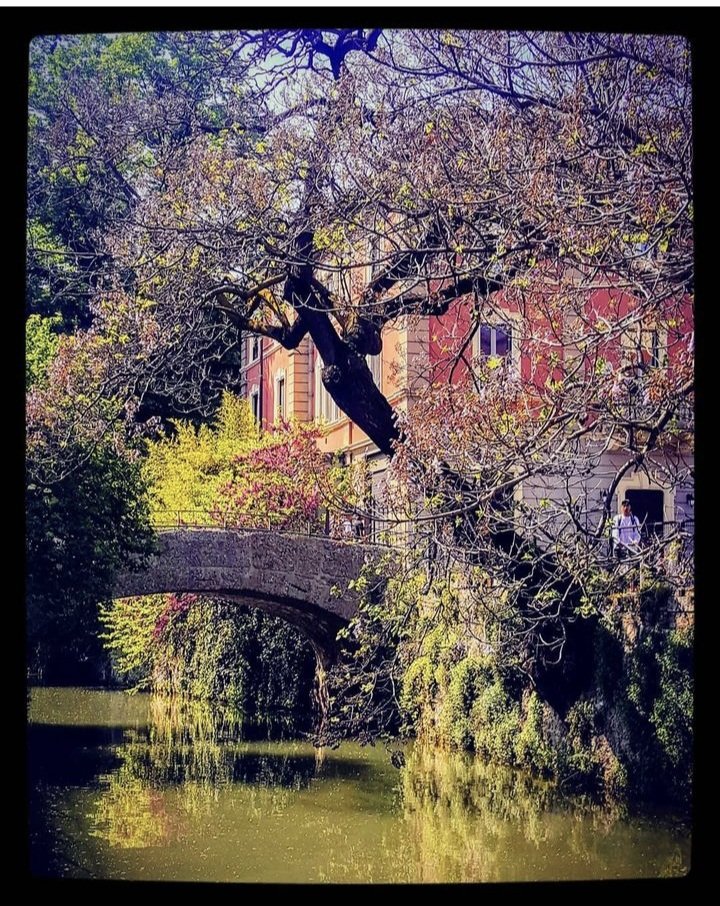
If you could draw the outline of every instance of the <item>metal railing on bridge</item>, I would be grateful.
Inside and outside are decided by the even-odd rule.
[[[183,509],[179,510],[156,510],[151,513],[151,522],[157,530],[170,530],[199,528],[232,530],[242,532],[267,532],[327,538],[343,541],[352,541],[381,546],[400,546],[402,532],[397,530],[397,520],[391,520],[386,513],[370,515],[364,512],[343,512],[325,509],[314,519],[276,514],[261,516],[254,514],[232,514],[218,510]]]
[[[639,522],[638,527],[642,543],[649,544],[677,539],[692,541],[694,533],[694,519],[670,521],[660,521],[644,520]],[[611,521],[608,525],[609,530],[614,529]]]

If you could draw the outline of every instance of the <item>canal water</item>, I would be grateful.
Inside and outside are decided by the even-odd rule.
[[[346,744],[335,750],[315,750],[307,741],[286,737],[282,724],[249,727],[228,711],[144,695],[76,688],[33,688],[29,711],[30,855],[33,875],[112,879],[249,882],[469,882],[659,877],[684,875],[690,868],[690,829],[670,814],[636,814],[563,795],[554,787],[515,771],[491,768],[471,756],[405,747],[405,765],[396,769],[385,749]]]

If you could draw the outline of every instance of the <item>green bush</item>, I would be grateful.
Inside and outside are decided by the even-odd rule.
[[[693,705],[692,660],[693,630],[671,632],[665,645],[658,654],[659,675],[659,691],[651,709],[650,719],[661,747],[669,763],[675,771],[690,766],[692,754],[692,727]]]
[[[580,698],[569,710],[566,716],[567,732],[558,761],[558,773],[560,779],[573,789],[592,789],[597,787],[599,783],[600,769],[592,751],[592,743],[594,732],[595,713],[593,704],[585,698]]]
[[[435,670],[429,657],[423,656],[412,662],[405,672],[403,680],[400,703],[408,732],[418,735],[423,721],[432,714],[435,698],[437,694],[437,684],[434,676]]]
[[[447,689],[442,708],[439,724],[441,742],[460,748],[471,748],[474,744],[474,735],[471,717],[473,706],[492,675],[492,671],[486,660],[473,657],[466,657],[450,668]]]
[[[620,797],[657,798],[688,801],[691,785],[693,680],[692,629],[670,632],[662,628],[670,591],[657,583],[642,590],[642,599],[636,602],[638,635],[629,638],[623,621],[614,612],[595,626],[592,670],[582,689],[570,690],[573,700],[565,714],[555,714],[522,674],[498,663],[497,655],[472,655],[472,641],[464,637],[460,627],[445,623],[425,632],[421,656],[412,660],[405,671],[401,704],[407,721],[406,729],[424,741],[474,751],[487,760],[522,767],[532,772],[561,780],[564,790],[592,791]]]
[[[471,717],[473,734],[473,745],[476,752],[489,759],[505,764],[513,764],[515,760],[515,745],[521,727],[520,706],[508,694],[500,678],[496,677],[493,683],[483,689],[473,705]]]
[[[297,630],[277,618],[238,605],[188,596],[152,596],[114,602],[101,613],[106,630],[103,637],[119,672],[137,684],[156,692],[209,701],[221,701],[239,708],[246,714],[262,714],[277,710],[300,713],[308,711],[314,683],[315,657],[310,645]]]
[[[556,767],[556,758],[551,747],[545,739],[543,729],[543,705],[537,693],[533,690],[528,697],[524,718],[515,742],[515,756],[517,764],[543,774],[551,773]]]

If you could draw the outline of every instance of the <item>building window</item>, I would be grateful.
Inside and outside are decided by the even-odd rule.
[[[275,412],[276,420],[285,420],[287,416],[286,409],[286,381],[284,371],[275,376]]]
[[[622,342],[625,364],[629,365],[656,368],[666,364],[667,334],[654,326],[634,325],[630,330],[622,335]]]
[[[250,336],[250,362],[254,362],[258,360],[260,355],[260,345],[261,341],[258,336]]]
[[[337,421],[341,416],[339,408],[322,383],[322,374],[323,362],[316,353],[315,371],[314,416],[316,420],[331,423]]]
[[[633,515],[637,516],[644,534],[663,535],[665,525],[672,525],[676,518],[676,505],[675,494],[664,490],[642,473],[637,473],[622,479],[617,486],[616,497],[613,501],[614,513],[618,513],[620,509],[619,505],[620,501],[626,498],[630,501]]]
[[[640,354],[644,362],[651,367],[659,367],[661,363],[660,360],[660,346],[659,333],[657,329],[640,329]]]
[[[630,500],[632,514],[638,519],[642,535],[647,538],[654,537],[662,538],[664,534],[664,494],[662,490],[627,488],[624,493],[624,497]]]
[[[367,363],[372,375],[375,385],[382,391],[382,353],[375,355],[367,355],[366,358]]]
[[[258,425],[261,417],[260,406],[260,396],[258,387],[254,387],[250,395],[251,407],[253,418]]]
[[[509,324],[501,323],[481,323],[477,335],[478,356],[482,358],[495,357],[512,361],[512,329]]]
[[[323,363],[311,338],[309,344],[309,358],[312,363],[314,356],[313,404],[312,413],[314,420],[331,423],[339,420],[343,414],[322,383],[322,375]]]

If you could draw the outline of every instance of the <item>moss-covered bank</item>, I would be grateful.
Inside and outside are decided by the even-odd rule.
[[[525,768],[543,776],[556,778],[567,790],[597,792],[613,796],[664,799],[688,805],[692,781],[693,625],[686,615],[679,620],[670,589],[653,585],[634,595],[616,596],[602,614],[584,618],[592,643],[591,682],[571,691],[569,707],[561,714],[542,699],[527,676],[505,667],[460,629],[438,626],[425,636],[420,655],[412,659],[405,669],[401,699],[406,733],[445,747],[470,750],[492,762]]]

